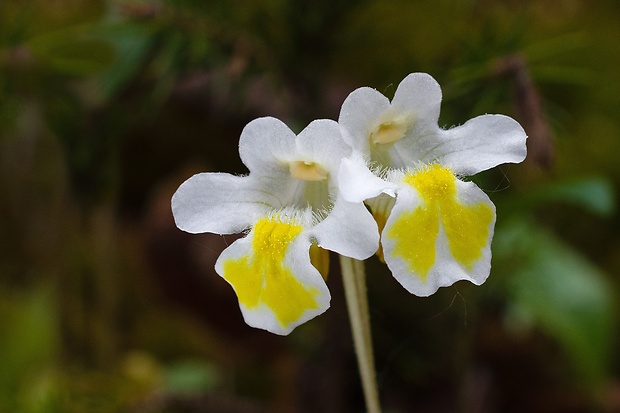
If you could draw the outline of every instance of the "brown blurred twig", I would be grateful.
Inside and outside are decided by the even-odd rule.
[[[552,133],[542,106],[540,94],[531,77],[527,62],[521,54],[513,54],[497,60],[494,65],[493,76],[510,76],[514,82],[516,91],[515,100],[520,120],[528,136],[528,160],[546,169],[550,169],[554,162],[555,153]]]

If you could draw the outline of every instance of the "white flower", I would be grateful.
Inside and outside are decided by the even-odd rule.
[[[244,319],[249,325],[283,335],[290,333],[295,327],[322,313],[329,307],[330,295],[321,273],[311,264],[311,254],[319,267],[324,267],[328,249],[356,259],[364,259],[374,254],[378,247],[379,235],[373,218],[362,203],[346,202],[338,193],[337,176],[341,159],[352,152],[341,138],[339,126],[335,121],[319,120],[313,122],[297,136],[282,122],[274,118],[260,118],[249,123],[240,135],[239,150],[241,158],[250,171],[249,175],[240,177],[222,173],[201,173],[190,178],[179,187],[172,199],[172,210],[178,228],[191,233],[231,234],[249,230],[247,236],[236,241],[223,251],[216,263],[216,271],[235,289]]]
[[[485,281],[490,271],[490,246],[495,220],[495,207],[484,192],[471,182],[461,181],[459,177],[472,175],[500,164],[521,162],[526,156],[526,134],[517,121],[502,115],[483,115],[470,120],[461,126],[445,130],[437,126],[442,96],[440,86],[429,74],[415,73],[409,75],[399,84],[392,102],[372,88],[361,88],[352,92],[343,103],[339,119],[344,140],[354,148],[351,156],[342,161],[339,177],[343,197],[351,202],[366,201],[379,225],[383,258],[395,277],[408,291],[419,296],[430,296],[440,287],[465,279],[479,285]]]

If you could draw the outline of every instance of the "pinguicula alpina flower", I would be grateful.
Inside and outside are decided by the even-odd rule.
[[[283,335],[290,333],[295,327],[322,313],[329,307],[330,294],[319,268],[326,272],[327,249],[355,259],[365,259],[375,253],[380,242],[375,220],[361,202],[351,203],[341,198],[337,180],[341,160],[350,155],[351,149],[341,138],[339,125],[335,121],[319,120],[312,122],[297,136],[282,122],[274,118],[267,117],[254,120],[245,127],[240,137],[239,150],[242,161],[249,169],[249,175],[238,176],[222,173],[203,173],[192,176],[179,187],[172,199],[172,210],[177,226],[186,232],[228,234],[247,231],[247,236],[237,240],[222,252],[216,263],[216,271],[235,289],[244,319],[249,325]]]
[[[439,287],[451,285],[458,280],[468,280],[478,285],[485,281],[490,271],[490,244],[495,224],[495,208],[485,193],[474,184],[460,179],[504,163],[519,163],[526,157],[526,133],[516,121],[504,115],[482,115],[452,129],[442,129],[437,125],[442,97],[440,86],[429,74],[415,73],[409,75],[400,83],[391,102],[376,90],[365,87],[352,91],[343,104],[339,119],[343,138],[353,149],[351,156],[342,161],[339,176],[342,196],[350,202],[366,201],[381,230],[381,246],[380,253],[396,279],[410,292],[419,296],[432,295]]]

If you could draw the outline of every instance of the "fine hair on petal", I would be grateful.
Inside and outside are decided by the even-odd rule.
[[[390,173],[392,172],[392,168],[374,161],[370,161],[370,163],[368,166],[370,171],[376,176],[384,180],[389,180]]]
[[[275,221],[282,223],[298,225],[305,227],[309,227],[313,225],[313,213],[311,208],[309,207],[302,209],[288,206],[283,208],[271,211],[268,216],[269,219]]]

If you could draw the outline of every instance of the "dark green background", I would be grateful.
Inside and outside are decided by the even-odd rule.
[[[620,181],[620,3],[614,0],[436,1],[372,0],[258,1],[4,0],[0,1],[0,412],[360,412],[364,410],[337,265],[333,265],[328,282],[333,297],[331,310],[283,338],[249,328],[242,321],[232,289],[212,270],[217,255],[234,237],[184,234],[174,227],[168,201],[177,186],[196,171],[246,172],[236,152],[239,133],[248,120],[267,115],[279,117],[297,132],[316,117],[336,119],[343,99],[358,86],[371,86],[391,97],[400,80],[410,72],[430,72],[444,88],[441,126],[451,127],[483,113],[503,113],[518,119],[528,132],[529,160],[518,165],[501,166],[473,178],[498,206],[492,275],[481,288],[462,282],[423,299],[408,295],[374,257],[367,262],[369,293],[379,386],[385,412],[612,412],[620,410],[620,362],[617,352],[620,221],[614,205]]]

